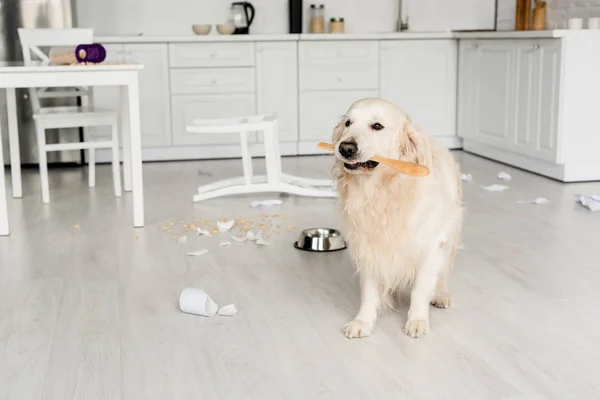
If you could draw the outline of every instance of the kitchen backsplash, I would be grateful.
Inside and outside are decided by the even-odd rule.
[[[130,35],[142,32],[147,35],[179,35],[192,34],[191,25],[204,23],[215,24],[225,22],[228,18],[231,1],[222,0],[103,0],[101,8],[96,0],[76,0],[78,26],[94,28],[96,35]],[[454,29],[480,29],[493,27],[494,0],[403,0],[405,13],[410,16],[410,30],[423,31],[442,31]],[[327,22],[332,17],[343,17],[345,21],[345,31],[351,33],[388,32],[395,30],[399,0],[325,0],[315,1],[305,0],[305,32],[308,26],[308,8],[311,3],[324,4]],[[287,0],[250,0],[256,9],[256,18],[251,27],[251,33],[256,34],[288,33]]]
[[[573,17],[581,17],[585,18],[592,17],[600,17],[600,0],[547,0],[548,11],[547,18],[547,25],[548,29],[562,29],[566,27],[566,19]],[[515,23],[515,16],[516,0],[498,0],[498,30],[513,30]]]

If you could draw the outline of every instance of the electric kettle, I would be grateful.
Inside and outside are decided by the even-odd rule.
[[[248,2],[234,2],[231,6],[231,10],[232,18],[235,28],[233,34],[248,34],[250,25],[254,19],[255,14],[255,10],[252,4]]]

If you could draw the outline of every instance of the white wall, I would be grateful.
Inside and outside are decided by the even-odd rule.
[[[547,29],[564,29],[566,26],[566,19],[573,17],[581,17],[585,18],[592,17],[600,17],[600,0],[547,0],[547,5],[548,9],[547,16]],[[513,30],[515,25],[515,0],[499,0],[498,23],[498,29],[505,30]],[[584,21],[584,27],[587,25]]]
[[[78,26],[95,28],[95,35],[123,35],[143,33],[147,35],[157,34],[176,35],[192,34],[191,25],[195,23],[209,23],[214,24],[227,21],[231,1],[223,0],[77,0]],[[404,0],[405,15],[410,15],[410,30],[425,31],[442,31],[454,29],[478,29],[493,28],[494,8],[494,0]],[[325,4],[326,18],[337,17],[344,17],[347,33],[389,32],[394,30],[398,13],[398,0],[320,0],[313,3]],[[257,11],[257,16],[251,28],[251,33],[288,33],[287,0],[251,0]],[[305,0],[305,18],[308,22],[308,8],[312,1]]]

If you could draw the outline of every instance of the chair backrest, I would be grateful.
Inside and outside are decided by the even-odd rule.
[[[93,29],[79,28],[49,29],[31,29],[19,28],[18,31],[22,49],[24,64],[29,66],[34,65],[50,65],[52,62],[49,53],[51,47],[58,47],[62,46],[69,47],[74,47],[80,44],[89,44],[93,43]],[[40,110],[40,103],[37,89],[30,89],[29,91],[34,111]],[[81,91],[73,91],[73,98],[81,95]],[[50,47],[47,54],[39,47]],[[44,88],[39,91],[43,93],[46,89]],[[55,97],[53,96],[43,96],[46,97]],[[34,54],[36,58],[32,57]],[[65,97],[64,95],[59,97]]]

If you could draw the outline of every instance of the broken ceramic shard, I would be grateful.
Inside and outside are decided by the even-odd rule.
[[[524,204],[546,204],[551,202],[547,199],[542,197],[538,197],[530,200],[525,200],[517,201],[517,203]]]
[[[493,184],[491,185],[485,186],[481,186],[481,188],[485,190],[490,191],[496,192],[505,190],[509,188],[509,187],[505,185]]]
[[[224,242],[221,242],[218,244],[222,247],[226,247],[231,246],[231,242],[227,241],[222,241]]]
[[[461,180],[464,181],[472,181],[472,175],[469,173],[462,173],[461,176]]]
[[[196,230],[196,234],[199,236],[212,236],[211,233],[211,232],[204,230],[200,228],[197,228]]]
[[[266,200],[254,201],[250,203],[251,207],[255,207],[253,208],[260,207],[277,206],[283,204],[282,200],[276,199],[272,199],[270,200]]]
[[[247,240],[247,236],[241,237],[242,238],[232,235],[231,234],[231,239],[239,243],[245,242]]]
[[[179,302],[180,310],[183,312],[198,315],[209,317],[214,316],[219,308],[217,304],[201,289],[188,287],[183,290],[180,295]]]
[[[256,244],[259,246],[267,246],[271,245],[271,243],[264,240],[260,238],[256,240]]]
[[[231,229],[235,223],[234,219],[226,222],[218,221],[217,224],[219,232],[225,232]]]
[[[178,238],[178,244],[185,244],[187,241],[187,236],[183,236]]]
[[[235,316],[237,313],[237,309],[235,305],[234,304],[230,304],[220,308],[217,312],[218,315],[223,316]]]
[[[187,256],[200,256],[209,252],[208,251],[207,249],[202,249],[195,251],[186,253]]]
[[[578,197],[581,204],[586,207],[591,211],[593,212],[598,211],[600,211],[600,195],[584,196],[582,195],[578,196]]]
[[[512,179],[511,175],[503,171],[500,171],[497,176],[498,179],[503,180],[510,180]]]

